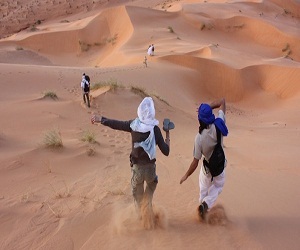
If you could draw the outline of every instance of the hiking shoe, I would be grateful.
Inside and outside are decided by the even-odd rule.
[[[206,212],[207,212],[208,208],[208,206],[205,201],[203,202],[201,202],[203,203],[199,205],[198,212],[200,217],[204,220]]]
[[[168,131],[175,128],[175,124],[171,121],[169,120],[171,119],[165,118],[163,122],[163,130],[167,132]]]

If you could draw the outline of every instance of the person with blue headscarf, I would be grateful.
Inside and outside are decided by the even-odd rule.
[[[131,120],[125,121],[112,120],[102,116],[93,115],[91,119],[91,123],[100,123],[113,129],[125,131],[131,133],[132,141],[132,149],[130,155],[130,161],[132,176],[131,180],[132,192],[137,210],[140,213],[142,205],[149,209],[151,214],[152,208],[152,200],[154,192],[158,183],[158,177],[156,174],[156,144],[165,156],[168,156],[170,151],[170,135],[169,130],[175,128],[174,124],[167,119],[164,120],[164,126],[163,128],[166,133],[166,139],[163,138],[160,128],[158,127],[159,122],[155,117],[155,111],[153,99],[150,97],[145,97],[139,105],[137,111],[137,117]],[[165,120],[169,121],[166,128],[165,124]],[[144,182],[146,182],[146,187],[144,190]],[[140,214],[141,218],[144,214]]]
[[[212,104],[202,103],[198,109],[199,133],[195,136],[193,159],[188,170],[187,171],[180,181],[180,185],[195,171],[198,166],[200,159],[204,156],[205,161],[209,162],[209,160],[217,143],[217,133],[221,133],[221,144],[222,146],[223,136],[227,136],[228,132],[225,119],[226,105],[224,97],[223,99],[215,101]],[[213,177],[208,169],[202,164],[199,175],[199,185],[200,189],[198,213],[201,218],[204,219],[207,212],[212,208],[216,201],[218,196],[222,191],[225,181],[225,171],[226,161],[225,159],[224,168],[220,170],[223,171],[217,176]],[[216,119],[213,110],[217,108],[220,108],[218,112],[218,116]]]

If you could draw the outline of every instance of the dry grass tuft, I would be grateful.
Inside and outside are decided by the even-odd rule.
[[[165,100],[158,95],[157,94],[153,94],[151,95],[157,98],[157,99],[169,106],[171,105]]]
[[[174,31],[172,27],[170,26],[168,26],[168,29],[170,33],[174,33]]]
[[[56,191],[54,187],[50,184],[55,194],[55,197],[58,199],[69,197],[71,196],[70,190],[68,186],[67,186],[65,182],[64,181],[65,189],[61,191]]]
[[[81,52],[86,52],[90,49],[91,45],[79,40],[79,44]]]
[[[31,195],[32,196],[34,195],[29,191],[25,193],[20,197],[20,201],[23,203],[27,203]]]
[[[55,148],[59,148],[63,147],[63,144],[60,132],[56,130],[53,129],[45,133],[44,138],[44,145],[46,145],[48,147]]]
[[[113,46],[115,44],[118,37],[118,34],[113,35],[115,36],[106,39],[106,43],[111,43]]]
[[[46,91],[44,94],[44,98],[48,98],[46,97],[53,99],[53,100],[57,100],[58,98],[58,97],[55,92],[51,91]]]
[[[96,143],[96,138],[95,140],[96,134],[92,131],[87,130],[85,131],[84,131],[81,139],[83,142]]]
[[[116,90],[118,88],[125,88],[120,84],[118,83],[116,79],[110,79],[106,81],[103,81],[96,83],[91,86],[91,90],[95,90],[105,87],[109,86],[112,91]]]
[[[48,207],[53,214],[56,218],[62,218],[63,209],[62,208],[60,209],[56,209],[56,212],[47,202]]]
[[[144,88],[139,87],[135,86],[131,86],[130,90],[134,93],[142,97],[143,98],[149,96],[150,96],[146,91]]]

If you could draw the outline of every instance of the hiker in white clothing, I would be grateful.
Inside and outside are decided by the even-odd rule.
[[[81,82],[81,86],[83,97],[84,103],[87,103],[88,107],[90,107],[90,100],[89,96],[90,90],[90,77],[84,73],[83,73]]]
[[[149,45],[147,53],[149,56],[153,56],[154,54],[154,53],[152,45]]]

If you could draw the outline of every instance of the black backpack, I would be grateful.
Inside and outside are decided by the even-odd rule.
[[[90,83],[90,77],[87,75],[85,75],[85,79],[86,81],[84,83],[84,92],[89,92],[90,90],[90,85],[89,87]]]
[[[89,85],[87,81],[85,81],[84,84],[84,92],[89,92],[89,89],[90,91]]]
[[[212,176],[211,181],[213,181],[213,177],[220,175],[223,172],[225,163],[225,154],[221,144],[221,133],[217,127],[216,126],[217,138],[217,143],[209,160],[209,162],[206,161],[204,157],[203,162],[204,167],[208,169]]]
[[[87,83],[90,83],[90,77],[87,75],[85,75],[85,79],[89,82]]]

